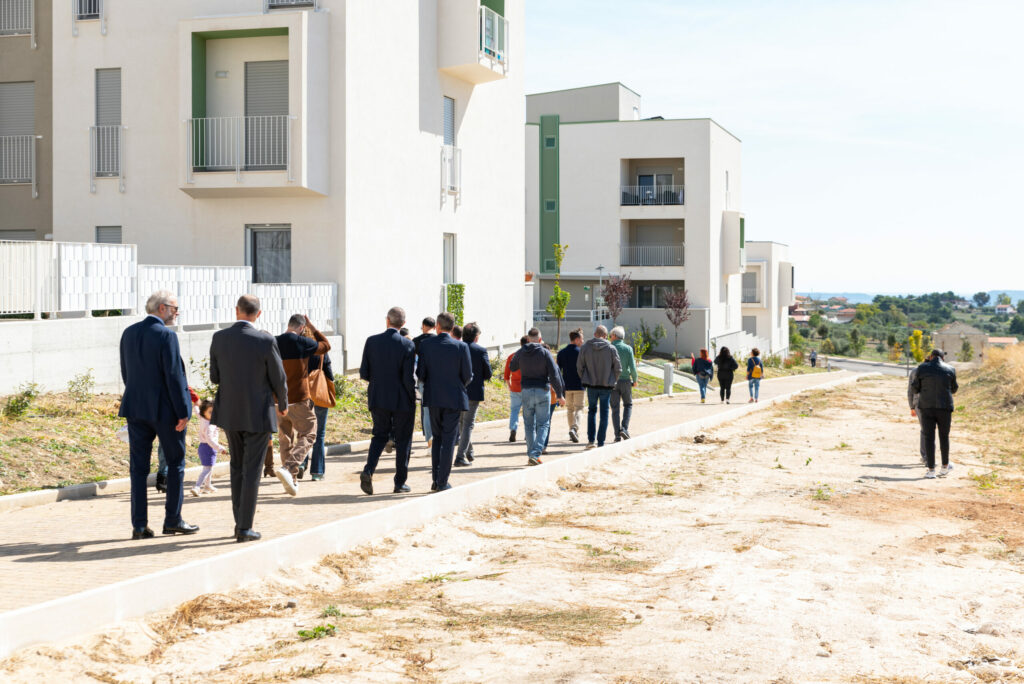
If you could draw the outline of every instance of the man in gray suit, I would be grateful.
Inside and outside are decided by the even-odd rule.
[[[261,313],[259,299],[252,295],[242,295],[236,305],[236,324],[213,335],[210,352],[210,380],[218,385],[211,422],[225,430],[229,445],[232,501],[236,542],[257,541],[261,535],[252,529],[261,472],[266,451],[272,435],[277,429],[277,418],[287,415],[288,396],[285,372],[275,338],[270,333],[257,330],[253,324]]]

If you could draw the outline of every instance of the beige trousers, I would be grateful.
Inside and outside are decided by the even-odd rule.
[[[299,466],[311,450],[316,438],[316,420],[312,400],[307,400],[289,405],[287,415],[278,419],[278,429],[279,445],[282,465],[295,477]]]
[[[578,430],[582,423],[582,416],[585,405],[585,392],[582,390],[566,390],[565,395],[567,418],[570,430]]]

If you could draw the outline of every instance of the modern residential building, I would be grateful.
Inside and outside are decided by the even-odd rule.
[[[479,321],[486,345],[517,341],[528,319],[522,267],[524,224],[522,5],[521,0],[432,0],[414,3],[350,2],[343,0],[201,0],[144,4],[135,0],[78,0],[54,3],[54,169],[54,240],[134,242],[141,264],[251,266],[254,283],[323,282],[338,284],[339,326],[346,348],[346,368],[358,366],[364,337],[383,328],[387,308],[402,304],[413,324],[442,308],[449,285],[463,285],[465,319]]]
[[[749,334],[767,341],[761,351],[765,353],[784,355],[788,353],[790,307],[796,303],[794,292],[794,267],[788,256],[788,246],[774,242],[748,240],[745,245],[747,260],[745,271],[742,275],[742,329]],[[809,316],[804,314],[803,321],[809,320]]]
[[[598,307],[601,287],[608,276],[629,274],[633,282],[632,299],[618,321],[630,327],[664,325],[668,332],[658,351],[672,352],[674,332],[663,310],[665,292],[686,289],[691,303],[691,318],[680,327],[679,352],[685,354],[722,345],[745,351],[756,345],[771,349],[770,339],[780,339],[780,331],[766,328],[755,336],[743,331],[742,280],[748,261],[746,218],[742,215],[741,141],[711,119],[682,119],[642,118],[640,95],[618,83],[527,95],[526,161],[527,268],[537,274],[535,309],[544,310],[557,272],[553,244],[569,245],[560,272],[561,287],[571,293],[569,308],[578,312]],[[791,279],[780,299],[772,281],[772,311],[792,303]],[[767,325],[788,326],[785,311],[763,316]],[[761,270],[775,272],[784,267],[781,258]]]
[[[0,209],[0,240],[43,240],[51,232],[53,199],[52,186],[52,60],[53,48],[51,36],[52,17],[50,0],[3,0],[0,4]]]

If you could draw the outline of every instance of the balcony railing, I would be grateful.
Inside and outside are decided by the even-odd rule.
[[[620,245],[621,255],[620,265],[625,266],[684,266],[684,245]]]
[[[508,63],[509,23],[504,17],[488,7],[481,6],[479,15],[480,27],[480,54],[501,65],[507,73]]]
[[[0,4],[0,36],[23,35],[30,35],[32,39],[32,48],[36,47],[34,28],[34,8],[35,0],[3,0]]]
[[[32,196],[38,198],[36,172],[36,141],[41,136],[27,135],[0,136],[0,184],[32,184]]]
[[[263,116],[207,117],[186,120],[187,160],[187,182],[193,182],[193,172],[218,172],[233,171],[240,183],[242,171],[286,170],[288,181],[292,181],[290,140],[292,116],[286,115],[268,115]]]
[[[441,186],[442,196],[442,200],[448,195],[455,195],[457,204],[461,189],[461,149],[450,145],[442,145],[441,152],[441,170],[442,182]]]
[[[315,11],[319,9],[319,0],[263,0],[263,12],[266,13],[270,10],[277,9],[306,8],[311,8]]]
[[[684,205],[684,186],[677,185],[644,186],[636,185],[621,186],[621,206],[655,205]]]
[[[106,30],[104,0],[71,0],[72,6],[72,35],[77,37],[78,33],[77,22],[82,21],[98,20],[100,23],[100,31],[102,35],[106,35]]]
[[[124,193],[124,127],[117,125],[105,125],[103,126],[91,126],[90,131],[90,192],[96,192],[95,178],[119,178],[119,191]]]
[[[761,302],[760,295],[757,288],[743,288],[741,302],[745,304],[757,304]]]
[[[587,309],[577,310],[569,309],[565,311],[563,321],[570,322],[583,322],[600,323],[611,319],[608,307],[600,306],[593,309]],[[546,310],[534,310],[533,315],[534,322],[556,321],[555,316]]]

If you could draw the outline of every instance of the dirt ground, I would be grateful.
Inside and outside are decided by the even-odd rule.
[[[917,454],[917,423],[906,411],[904,380],[877,378],[805,397],[689,440],[669,443],[614,460],[596,470],[434,522],[309,566],[292,569],[228,595],[207,595],[142,622],[128,623],[66,645],[29,648],[0,663],[0,679],[7,681],[200,682],[482,682],[975,682],[1024,682],[1024,491],[1017,473],[993,462],[960,423],[954,423],[954,472],[946,479],[924,480]]]

